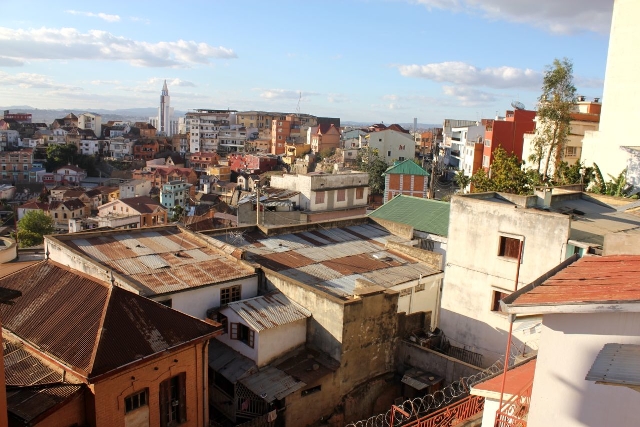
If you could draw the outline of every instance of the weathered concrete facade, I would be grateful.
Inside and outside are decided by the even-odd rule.
[[[508,323],[505,315],[493,309],[495,297],[513,292],[516,286],[515,281],[518,273],[518,288],[529,283],[564,260],[567,242],[569,238],[571,218],[565,215],[526,208],[535,205],[537,198],[493,193],[483,193],[476,195],[458,196],[452,197],[447,258],[440,316],[440,327],[453,344],[483,355],[485,365],[490,365],[504,353],[508,331]],[[516,258],[500,255],[500,244],[506,238],[523,242],[521,264],[518,272]],[[522,343],[527,340],[520,334],[513,334],[517,341]]]

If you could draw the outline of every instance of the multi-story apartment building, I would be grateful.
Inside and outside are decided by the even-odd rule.
[[[176,206],[180,206],[184,208],[189,204],[190,190],[193,185],[182,181],[172,181],[163,185],[160,192],[160,202],[168,211],[173,211]]]
[[[139,179],[135,179],[120,184],[119,189],[120,198],[124,199],[127,198],[131,198],[141,196],[148,196],[151,190],[152,186],[152,182],[147,180]]]
[[[0,130],[0,151],[3,151],[10,147],[15,147],[19,145],[20,141],[19,132],[16,130],[6,129],[8,130]]]
[[[184,133],[174,133],[171,138],[171,144],[174,152],[178,152],[183,155],[189,152],[189,139],[188,134]]]
[[[237,153],[232,153],[227,158],[228,165],[232,171],[239,172],[243,171],[245,172],[261,174],[262,173],[273,170],[278,164],[278,160],[275,156]]]
[[[317,131],[312,133],[310,136],[310,142],[311,148],[314,153],[318,153],[328,151],[334,151],[340,147],[340,136],[341,136],[339,128],[332,124],[323,123],[317,126]]]
[[[55,119],[51,126],[52,130],[60,128],[73,128],[78,127],[78,118],[74,113],[70,113],[63,118],[59,119]]]
[[[285,147],[287,143],[305,143],[308,128],[317,124],[314,117],[312,121],[308,116],[303,117],[295,114],[287,114],[279,117],[272,122],[271,135],[271,142],[270,153],[276,155],[281,155],[285,154]]]
[[[472,165],[474,164],[475,152],[469,149],[471,145],[482,141],[485,131],[485,127],[483,124],[475,123],[472,125],[465,125],[457,127],[451,127],[450,133],[445,136],[443,144],[445,148],[444,164],[454,169],[466,171],[467,170],[473,170]]]
[[[283,115],[282,113],[258,111],[244,111],[237,113],[237,124],[249,128],[257,128],[259,132],[270,132],[272,128],[272,121]]]
[[[215,152],[200,152],[189,155],[189,166],[197,172],[200,173],[206,172],[209,168],[218,164],[220,159],[220,155]]]
[[[55,230],[68,231],[69,227],[69,219],[79,219],[86,218],[90,212],[90,208],[81,200],[77,198],[74,198],[63,201],[54,201],[50,202],[48,215],[53,219]]]
[[[112,138],[105,142],[107,146],[106,152],[108,156],[117,160],[125,159],[131,157],[132,151],[131,153],[133,141],[127,138],[120,136],[118,137]]]
[[[193,112],[188,112],[185,117],[186,125],[186,132],[189,136],[189,152],[193,153],[203,151],[217,151],[218,147],[218,134],[221,127],[236,124],[236,110],[220,110],[198,109]]]
[[[33,161],[33,149],[28,148],[26,149],[22,149],[18,151],[0,151],[0,174],[2,180],[13,180],[17,181],[29,179],[29,171],[32,167]]]
[[[32,114],[28,113],[10,113],[10,110],[4,110],[3,117],[3,119],[9,119],[14,120],[20,123],[31,123],[32,121]]]
[[[515,109],[512,111],[507,111],[504,118],[497,118],[494,120],[484,120],[486,130],[484,134],[484,148],[483,155],[482,166],[487,172],[493,160],[494,152],[498,147],[502,147],[507,153],[515,155],[519,160],[523,160],[523,151],[524,135],[533,131],[535,127],[534,119],[537,112],[523,109]]]
[[[102,130],[102,120],[100,115],[98,114],[86,112],[81,114],[77,116],[78,122],[77,127],[81,129],[92,130],[96,136],[100,137]]]
[[[156,136],[157,132],[156,128],[152,125],[148,123],[140,122],[136,122],[133,127],[139,130],[140,137],[145,138],[152,138]]]

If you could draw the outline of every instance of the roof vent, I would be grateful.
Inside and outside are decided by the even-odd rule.
[[[388,254],[384,252],[379,252],[381,253],[376,253],[372,254],[372,257],[377,260],[387,262],[389,262],[393,260]]]

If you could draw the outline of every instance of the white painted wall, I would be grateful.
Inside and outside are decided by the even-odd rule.
[[[404,312],[408,314],[419,312],[432,312],[431,321],[431,327],[436,327],[436,316],[439,300],[438,295],[443,274],[438,274],[392,287],[393,290],[400,292],[398,303],[398,312]],[[416,289],[417,285],[424,285],[424,290],[418,291]],[[403,295],[403,291],[408,289],[411,292],[407,295]]]
[[[390,166],[395,161],[415,158],[415,144],[412,135],[392,130],[385,130],[383,131],[368,133],[368,146],[372,149],[377,149],[381,158],[386,161]],[[400,146],[404,146],[404,149],[400,149]]]
[[[532,395],[531,407],[528,419],[528,426],[533,427],[561,426],[565,427],[602,426],[638,426],[637,408],[639,393],[626,387],[604,385],[584,380],[597,355],[606,343],[640,344],[640,313],[610,313],[593,314],[551,314],[544,315]]]
[[[599,132],[587,132],[583,141],[583,159],[589,167],[596,162],[605,178],[609,174],[616,176],[627,166],[628,154],[618,147],[634,144],[629,134],[628,127],[630,123],[635,123],[640,115],[640,105],[638,101],[640,94],[640,81],[637,77],[637,70],[640,60],[637,54],[637,47],[640,43],[640,28],[637,24],[637,18],[640,14],[640,3],[636,0],[615,0],[609,42],[603,97],[603,104]]]
[[[266,365],[278,357],[293,349],[302,345],[306,342],[306,327],[307,319],[305,318],[295,322],[264,330],[257,334],[259,347],[257,365],[261,367]]]
[[[499,401],[494,399],[486,398],[485,399],[483,414],[481,427],[494,427],[495,421],[496,412],[498,411],[499,407]]]
[[[518,285],[520,289],[563,261],[569,234],[570,220],[567,216],[514,206],[510,204],[481,200],[463,196],[453,196],[451,205],[446,264],[439,325],[453,345],[465,347],[484,356],[484,363],[488,366],[503,355],[507,337],[508,323],[504,315],[491,311],[493,291],[508,293],[514,291],[517,264],[514,260],[498,256],[500,235],[524,236],[524,245]]]
[[[192,316],[202,319],[206,319],[206,312],[208,309],[220,306],[220,289],[237,285],[241,285],[241,299],[257,297],[258,285],[257,275],[240,280],[209,286],[197,288],[186,291],[154,297],[152,299],[156,301],[172,300],[172,308]]]

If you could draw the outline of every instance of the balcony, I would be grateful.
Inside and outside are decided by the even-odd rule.
[[[437,411],[423,417],[412,422],[405,424],[404,427],[451,427],[459,425],[472,418],[477,416],[483,412],[485,398],[471,395],[453,404],[447,406]]]
[[[527,419],[530,406],[533,381],[531,382],[505,402],[503,404],[499,411],[496,412],[494,427],[527,427]]]

